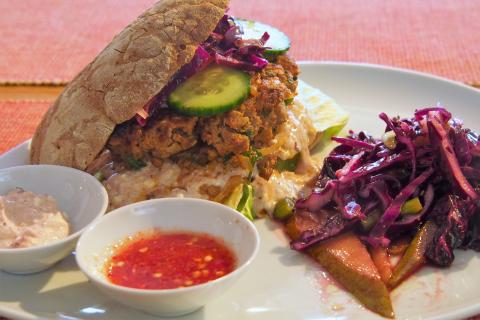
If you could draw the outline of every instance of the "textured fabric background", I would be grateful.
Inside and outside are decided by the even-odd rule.
[[[48,101],[0,101],[0,154],[1,154],[22,142],[30,138],[33,134],[43,115],[47,110],[51,103]]]
[[[384,64],[415,69],[470,83],[480,83],[480,0],[306,0],[231,0],[230,12],[234,15],[259,20],[279,27],[291,37],[293,45],[291,53],[297,60],[334,60],[357,61]],[[50,83],[67,82],[85,65],[131,20],[152,4],[155,0],[24,0],[20,1],[0,0],[0,68],[0,82],[27,83]]]

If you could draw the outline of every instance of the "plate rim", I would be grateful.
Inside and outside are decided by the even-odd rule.
[[[460,81],[444,77],[430,73],[416,70],[388,65],[379,64],[363,62],[336,61],[332,60],[299,60],[296,64],[303,66],[327,66],[347,68],[356,67],[354,68],[363,69],[378,70],[401,73],[401,74],[417,76],[422,78],[427,79],[438,81],[450,84],[467,90],[475,94],[480,94],[480,88],[476,88]]]
[[[459,81],[428,73],[411,69],[395,67],[387,65],[359,62],[337,61],[321,60],[323,61],[311,60],[300,60],[296,63],[301,67],[310,67],[320,66],[343,68],[351,68],[360,69],[365,72],[369,72],[382,71],[400,73],[409,76],[421,77],[424,80],[432,80],[460,88],[480,97],[480,89],[468,85]],[[442,320],[464,318],[480,314],[480,297],[478,303],[445,313],[441,315],[429,317],[430,320]],[[23,310],[19,310],[6,307],[0,304],[0,316],[5,316],[14,319],[39,320],[43,318]],[[0,162],[22,148],[27,148],[27,153],[31,139],[27,139],[1,154],[0,155]],[[300,79],[302,78],[300,74]]]

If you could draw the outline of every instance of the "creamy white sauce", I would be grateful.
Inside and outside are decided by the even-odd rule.
[[[46,244],[67,237],[70,232],[70,227],[65,214],[58,209],[56,201],[52,196],[46,195],[40,195],[17,188],[12,190],[5,195],[0,197],[0,248],[22,248],[36,246]]]
[[[298,164],[295,172],[279,172],[275,171],[268,180],[258,177],[255,178],[253,185],[255,191],[254,208],[257,213],[263,209],[270,213],[272,212],[277,202],[285,197],[297,198],[299,194],[304,188],[305,184],[311,180],[319,169],[320,165],[312,160],[309,148],[316,135],[316,131],[305,108],[298,101],[290,105],[288,112],[289,116],[277,136],[287,136],[278,153],[278,157],[285,160],[290,159],[300,152],[301,154],[301,160]]]
[[[303,189],[305,184],[314,176],[312,175],[301,175],[290,172],[274,172],[268,181],[258,176],[253,183],[253,187],[255,191],[254,208],[255,212],[259,212],[263,209],[270,213],[272,212],[277,202],[282,199],[287,197],[296,198]]]
[[[208,195],[201,192],[201,188],[203,185],[223,187],[232,176],[238,175],[244,177],[249,173],[244,169],[219,164],[200,168],[193,170],[182,168],[177,164],[170,161],[165,161],[160,168],[150,164],[138,171],[129,171],[113,176],[106,181],[104,183],[110,198],[110,210],[127,204],[152,198],[173,197],[190,197],[195,198],[208,199]]]
[[[306,151],[307,155],[309,155],[309,147],[315,138],[316,132],[310,119],[306,109],[297,100],[294,103],[290,104],[287,112],[288,114],[288,119],[282,126],[277,136],[283,136],[285,137],[284,141],[277,154],[278,157],[284,160],[292,158],[299,152]]]

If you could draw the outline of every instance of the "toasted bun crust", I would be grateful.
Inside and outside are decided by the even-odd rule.
[[[158,2],[150,9],[144,13],[117,35],[107,47],[69,83],[42,120],[33,137],[30,156],[32,164],[54,164],[68,166],[84,170],[103,148],[116,125],[130,119],[156,94],[166,85],[175,72],[192,59],[199,44],[207,39],[223,15],[228,5],[228,0],[164,0]]]

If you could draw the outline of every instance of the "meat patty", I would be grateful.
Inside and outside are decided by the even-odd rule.
[[[238,154],[249,150],[252,144],[258,148],[265,147],[271,145],[280,125],[286,121],[287,115],[286,106],[296,94],[298,67],[287,55],[278,58],[278,63],[270,63],[260,72],[253,75],[251,79],[251,90],[250,97],[244,101],[242,105],[228,112],[208,118],[201,118],[199,122],[201,137],[203,141],[212,146],[218,151],[219,155],[224,156],[231,153]]]
[[[137,159],[151,158],[158,159],[165,159],[190,149],[197,144],[203,145],[210,150],[214,150],[220,157],[236,154],[241,154],[249,150],[252,146],[259,148],[271,145],[278,129],[287,119],[287,106],[295,96],[297,84],[298,67],[288,56],[282,55],[259,72],[252,74],[250,85],[250,96],[238,107],[225,113],[214,116],[201,118],[182,115],[170,110],[162,110],[150,118],[146,127],[139,126],[136,121],[132,120],[117,127],[108,142],[108,146],[115,155],[130,155]],[[199,152],[197,148],[191,152]]]
[[[166,159],[173,155],[191,148],[197,143],[198,139],[195,129],[198,119],[197,117],[188,117],[169,111],[163,111],[158,113],[146,127],[142,128],[138,124],[130,122],[120,126],[118,126],[109,140],[108,147],[115,153],[119,155],[130,155],[137,159],[142,159],[151,157],[159,159]]]
[[[297,83],[297,78],[299,73],[299,69],[297,64],[289,56],[285,55],[282,55],[278,56],[275,62],[276,63],[282,66],[285,72],[284,74],[279,74],[280,77],[282,77],[282,82],[286,84],[289,89],[294,92],[296,91]]]

